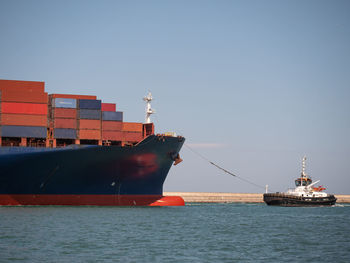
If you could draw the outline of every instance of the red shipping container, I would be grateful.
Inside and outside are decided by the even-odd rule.
[[[47,127],[47,116],[45,115],[38,115],[18,114],[1,114],[1,118],[0,125],[22,126],[34,126]]]
[[[102,131],[102,140],[120,141],[123,141],[123,132],[119,131]]]
[[[1,94],[0,101],[5,102],[18,102],[39,103],[43,103],[47,104],[48,102],[48,94],[43,92],[39,92],[27,90],[15,89],[5,89],[1,91]]]
[[[79,129],[85,129],[96,130],[100,130],[101,128],[101,121],[99,120],[92,120],[84,119],[80,119],[79,124]]]
[[[138,132],[123,132],[123,137],[124,141],[134,142],[138,142],[142,140],[143,138],[143,137],[142,133]]]
[[[18,90],[22,90],[22,91],[26,90],[28,91],[39,92],[44,93],[44,87],[45,83],[43,82],[32,81],[28,81],[8,80],[4,80],[0,79],[0,90],[9,89]]]
[[[53,118],[57,118],[76,119],[77,117],[77,111],[76,109],[64,108],[54,108],[52,109],[53,113]]]
[[[79,139],[85,139],[96,140],[100,140],[101,138],[101,131],[99,130],[79,130]]]
[[[102,130],[107,131],[121,131],[123,126],[123,123],[122,122],[114,121],[102,121]]]
[[[97,98],[96,96],[88,95],[82,95],[66,94],[50,94],[50,98],[61,98],[78,99],[87,99],[96,100]]]
[[[116,104],[110,103],[101,103],[101,111],[110,111],[115,112],[116,110]]]
[[[4,113],[24,114],[47,115],[48,108],[47,110],[47,104],[24,103],[23,103],[3,102],[1,104],[1,112]]]
[[[154,134],[155,130],[154,129],[154,124],[152,123],[147,123],[143,124],[143,136],[146,137],[150,135]]]
[[[71,119],[59,118],[55,118],[53,122],[54,122],[54,128],[63,128],[72,129],[76,129],[77,125],[77,123],[76,119]]]
[[[143,128],[143,124],[141,123],[125,122],[123,122],[123,131],[137,132],[141,132],[142,134]]]

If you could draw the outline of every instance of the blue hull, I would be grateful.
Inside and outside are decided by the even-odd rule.
[[[185,139],[181,137],[167,137],[151,135],[137,145],[132,147],[108,146],[81,146],[75,145],[63,148],[40,148],[18,147],[0,147],[0,204],[4,204],[1,200],[1,196],[18,195],[42,196],[53,195],[69,195],[73,196],[88,195],[104,195],[108,196],[125,195],[138,195],[161,196],[163,192],[163,184],[170,169],[183,144]]]

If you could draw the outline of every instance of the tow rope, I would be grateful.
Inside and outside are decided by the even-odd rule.
[[[206,161],[212,165],[226,173],[243,181],[256,187],[261,188],[265,190],[266,188],[266,186],[262,186],[250,181],[239,176],[227,170],[213,162],[208,159],[198,152],[193,149],[185,143],[184,145],[195,154],[202,158],[202,159]]]

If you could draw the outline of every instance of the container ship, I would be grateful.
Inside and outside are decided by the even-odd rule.
[[[179,154],[185,139],[172,133],[155,134],[154,124],[150,120],[150,115],[155,112],[151,109],[152,94],[145,97],[146,105],[146,123],[123,122],[123,111],[116,111],[116,104],[100,102],[95,95],[49,94],[45,92],[45,83],[33,81],[0,80],[0,205],[69,205],[148,206],[177,206],[184,205],[184,200],[177,196],[163,196],[163,184],[171,167],[182,161]]]

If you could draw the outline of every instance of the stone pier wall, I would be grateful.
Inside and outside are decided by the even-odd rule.
[[[181,196],[186,202],[203,203],[229,203],[234,202],[255,203],[263,203],[263,194],[251,193],[217,193],[195,192],[164,192],[163,195],[166,196]],[[334,195],[338,198],[337,203],[350,203],[350,195]]]

